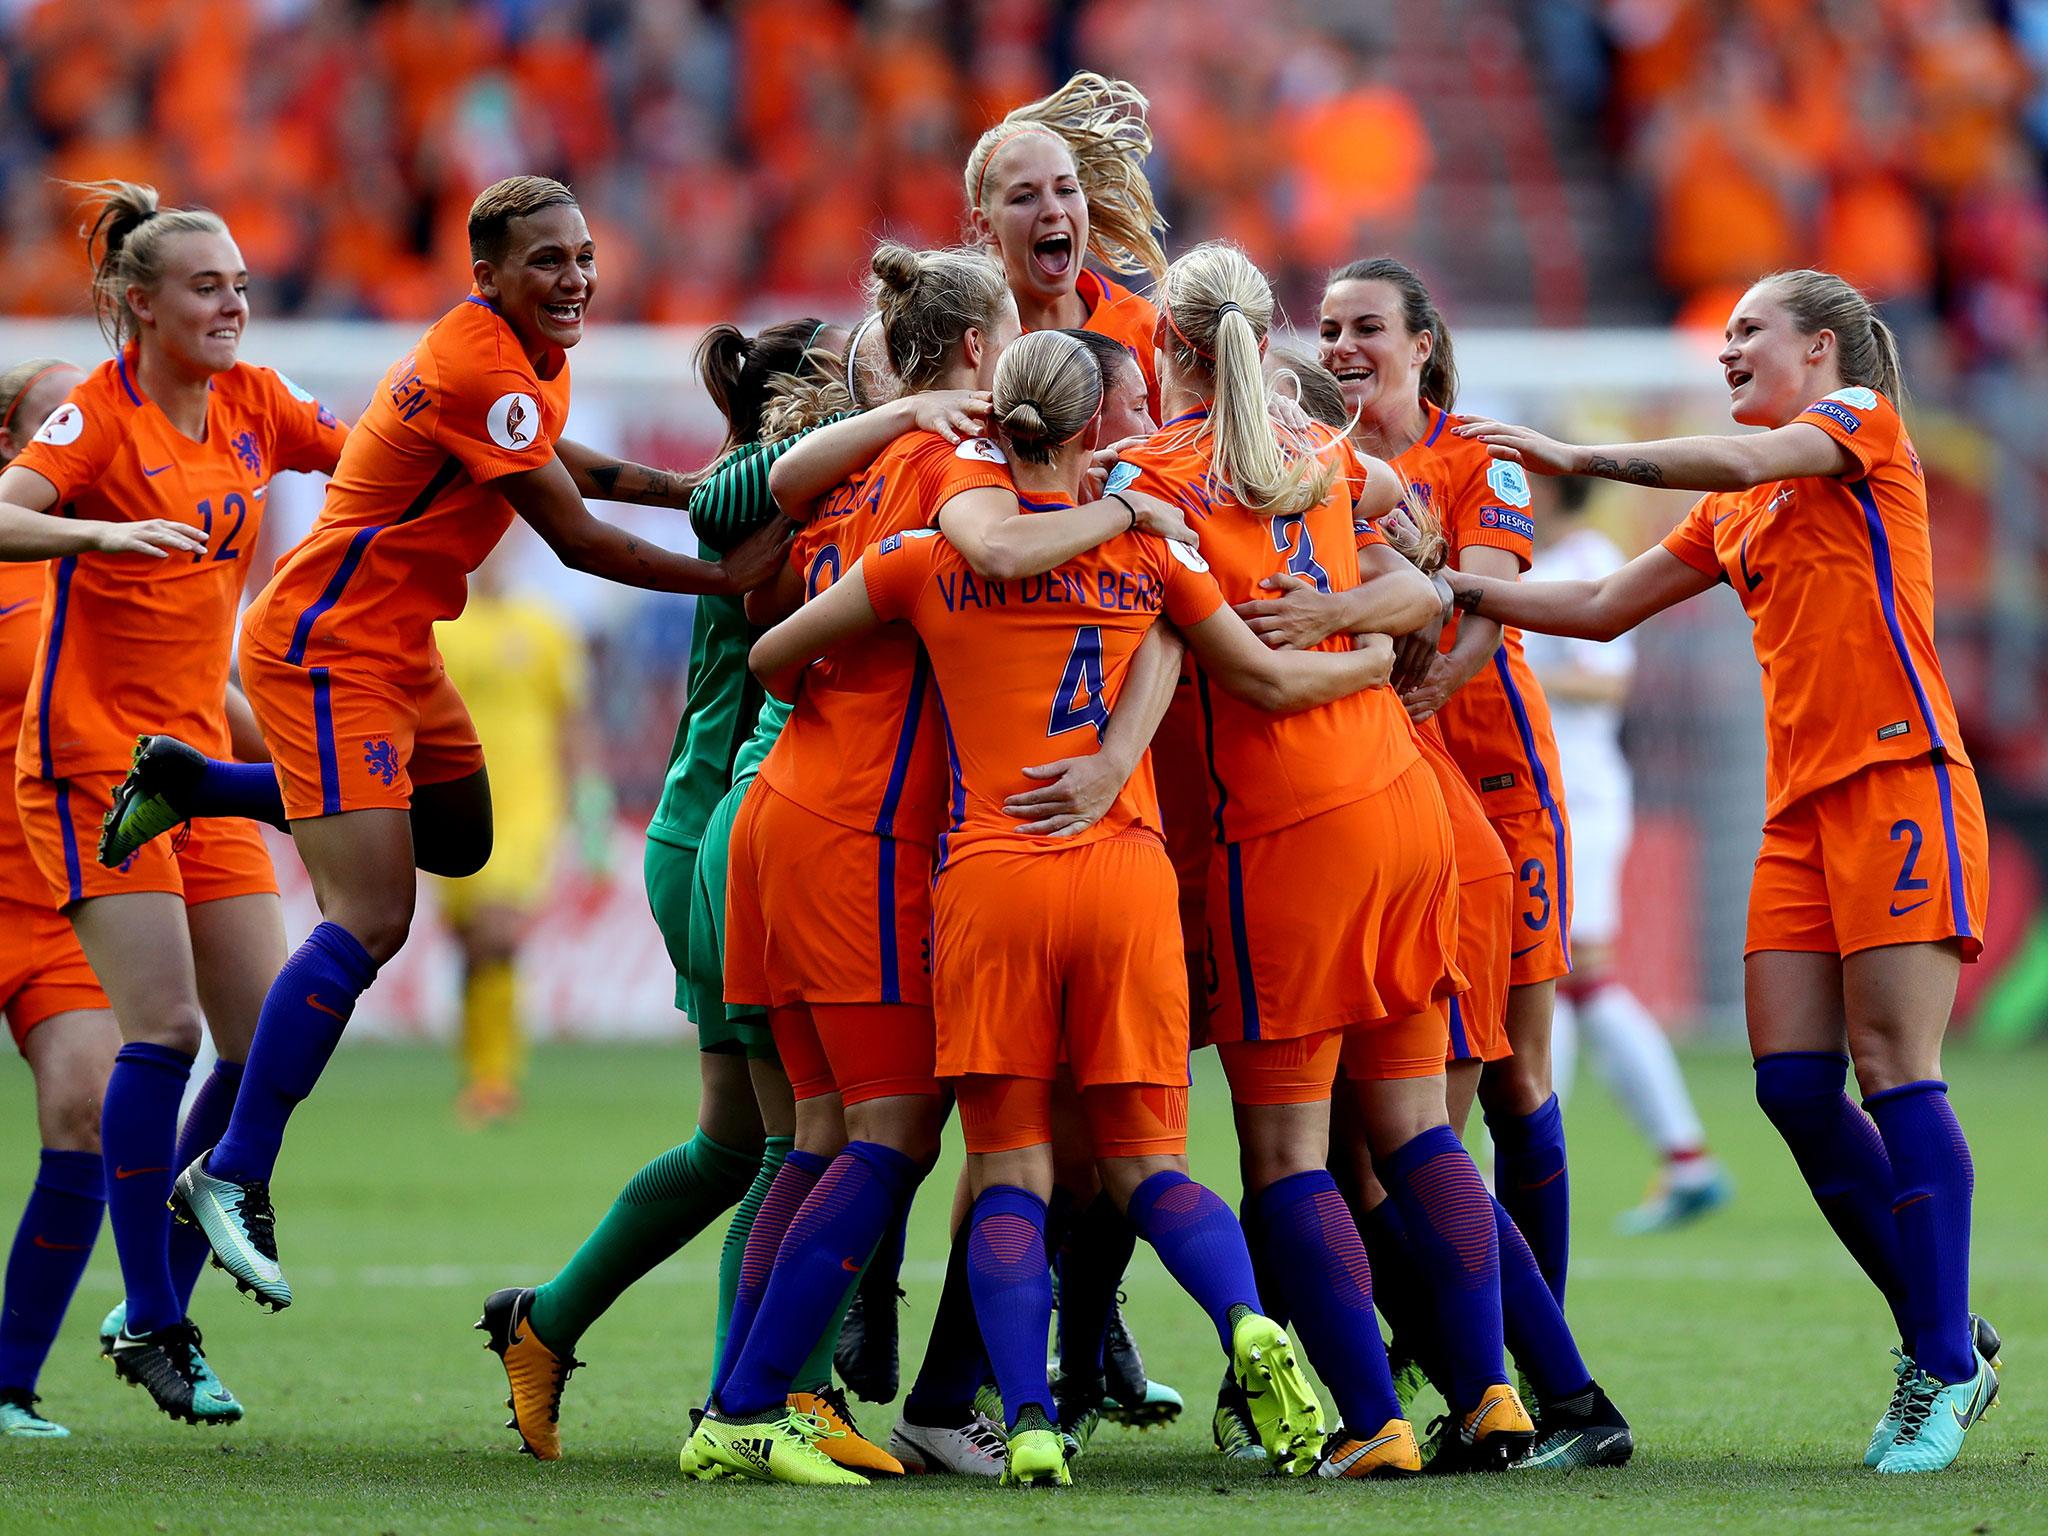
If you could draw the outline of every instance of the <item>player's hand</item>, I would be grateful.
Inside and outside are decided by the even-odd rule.
[[[992,420],[992,394],[984,391],[948,390],[925,392],[912,397],[911,414],[916,427],[942,436],[956,444],[967,438],[985,435]]]
[[[1526,427],[1476,417],[1453,428],[1454,435],[1475,439],[1486,446],[1491,456],[1520,464],[1532,472],[1548,475],[1575,474],[1579,450]]]
[[[1351,637],[1353,650],[1370,655],[1378,665],[1380,672],[1380,684],[1386,683],[1391,675],[1395,658],[1396,642],[1384,633],[1372,632]]]
[[[1188,523],[1179,507],[1151,494],[1133,489],[1116,493],[1137,512],[1137,528],[1166,539],[1193,547],[1199,544],[1198,535]]]
[[[1447,658],[1438,653],[1431,661],[1420,682],[1398,692],[1411,720],[1419,723],[1428,719],[1444,706],[1451,693],[1451,668]]]
[[[788,546],[796,526],[778,515],[726,554],[718,564],[738,593],[749,592],[773,579],[786,563]]]
[[[1123,452],[1145,442],[1142,436],[1131,436],[1092,451],[1083,478],[1083,489],[1088,498],[1095,499],[1103,496],[1111,472],[1121,460]]]
[[[88,529],[93,551],[114,554],[137,554],[162,559],[174,553],[204,554],[208,541],[200,531],[184,524],[162,519],[148,519],[134,522],[87,520],[79,525]]]
[[[1389,684],[1397,691],[1405,693],[1421,684],[1440,653],[1438,648],[1441,624],[1433,623],[1395,641],[1394,665]]]
[[[1248,601],[1235,605],[1235,611],[1270,648],[1285,650],[1310,649],[1338,631],[1341,621],[1334,602],[1310,583],[1293,574],[1284,572],[1270,575],[1261,581],[1260,587],[1282,594],[1274,598]]]
[[[1026,823],[1018,829],[1024,833],[1058,838],[1072,836],[1100,819],[1114,802],[1129,775],[1105,755],[1099,752],[1022,769],[1027,778],[1044,781],[1034,788],[1006,798],[1003,812]]]
[[[1284,430],[1297,433],[1307,431],[1315,421],[1296,398],[1273,390],[1268,390],[1268,409],[1270,418]]]

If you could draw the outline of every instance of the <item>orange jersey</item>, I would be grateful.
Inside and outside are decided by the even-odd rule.
[[[1084,268],[1077,278],[1076,291],[1090,311],[1081,328],[1104,335],[1121,343],[1137,362],[1145,380],[1149,406],[1156,419],[1159,406],[1159,385],[1156,369],[1155,332],[1158,311],[1150,301],[1091,269]]]
[[[1804,477],[1702,498],[1663,546],[1692,568],[1730,583],[1753,624],[1753,645],[1762,669],[1768,736],[1767,815],[1872,763],[1924,757],[1967,765],[1953,705],[1935,650],[1929,514],[1920,462],[1893,404],[1870,389],[1844,388],[1811,406],[1795,419],[1818,427],[1855,456],[1859,472],[1841,477]]]
[[[49,889],[31,861],[13,791],[13,761],[26,697],[30,687],[41,630],[40,618],[45,574],[39,562],[0,562],[0,900],[48,907]]]
[[[940,869],[982,850],[1047,853],[1145,828],[1158,835],[1162,826],[1149,760],[1131,776],[1106,814],[1074,837],[1053,840],[1019,831],[1020,822],[1002,811],[1004,799],[1033,787],[1023,767],[1097,751],[1134,651],[1162,611],[1178,625],[1198,624],[1219,609],[1223,597],[1198,557],[1149,534],[1125,533],[1045,574],[1016,580],[982,579],[942,535],[915,530],[886,538],[862,557],[868,595],[879,618],[907,620],[924,643],[936,677],[950,776],[950,816],[936,852]],[[1054,510],[1069,503],[1019,499],[1028,511]]]
[[[1504,626],[1501,643],[1490,662],[1453,695],[1435,717],[1448,750],[1476,790],[1489,819],[1557,805],[1564,790],[1546,697],[1526,662],[1520,630]],[[1508,550],[1524,571],[1532,561],[1534,527],[1528,483],[1522,467],[1491,458],[1483,444],[1451,434],[1460,418],[1428,406],[1434,419],[1423,439],[1391,461],[1409,482],[1411,494],[1440,521],[1450,541],[1453,565],[1466,549],[1479,546]],[[1448,652],[1456,642],[1458,613],[1442,634],[1441,648]]]
[[[943,763],[926,653],[908,626],[893,626],[827,655],[806,669],[792,716],[760,769],[760,777],[795,803],[853,830],[930,843],[942,827],[945,803]],[[954,445],[938,434],[915,430],[899,437],[867,467],[835,490],[792,543],[792,562],[802,575],[807,598],[825,589],[872,544],[894,533],[927,528],[946,501],[967,490],[1012,487],[1000,449],[983,438]]]
[[[244,620],[247,641],[293,666],[313,667],[343,662],[373,669],[399,682],[426,684],[437,670],[431,638],[433,623],[454,618],[466,604],[467,579],[502,537],[516,514],[491,481],[547,464],[569,408],[571,375],[564,355],[545,379],[537,374],[507,322],[485,301],[473,294],[431,326],[413,351],[390,368],[350,438],[312,531],[285,556]]]
[[[1377,792],[1418,759],[1403,707],[1390,689],[1376,687],[1305,712],[1279,716],[1233,698],[1212,683],[1196,664],[1210,782],[1212,817],[1219,841],[1234,842],[1274,831]],[[1210,477],[1213,442],[1204,409],[1167,423],[1161,432],[1123,457],[1140,470],[1135,486],[1180,506],[1199,535],[1202,552],[1226,601],[1234,604],[1272,595],[1258,584],[1272,573],[1291,572],[1324,591],[1349,590],[1360,582],[1349,490],[1341,478],[1324,501],[1304,514],[1269,516],[1248,510]],[[1318,649],[1348,648],[1348,636],[1334,636]]]
[[[229,746],[224,706],[237,611],[260,530],[268,481],[277,470],[331,471],[349,431],[312,397],[270,369],[240,362],[212,379],[204,442],[187,438],[133,383],[133,349],[95,369],[48,419],[14,463],[41,474],[56,487],[61,515],[114,521],[171,520],[204,531],[208,547],[201,554],[68,556],[48,563],[42,639],[20,731],[21,763],[45,780],[126,767],[138,733],[167,732],[217,757]]]

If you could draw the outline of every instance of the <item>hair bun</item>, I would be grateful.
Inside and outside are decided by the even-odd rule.
[[[876,248],[871,258],[871,270],[883,285],[898,293],[908,293],[915,288],[921,272],[920,254],[908,247],[894,242],[884,242]]]

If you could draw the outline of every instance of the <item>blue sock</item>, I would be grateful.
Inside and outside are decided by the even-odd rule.
[[[1541,1404],[1581,1394],[1593,1382],[1558,1303],[1552,1294],[1526,1240],[1497,1199],[1493,1205],[1499,1251],[1501,1307],[1505,1342],[1522,1371],[1527,1374]]]
[[[1493,1202],[1462,1143],[1446,1124],[1422,1133],[1376,1164],[1380,1180],[1398,1206],[1416,1257],[1433,1293],[1454,1412],[1470,1411],[1489,1386],[1507,1381],[1503,1348],[1499,1250]]]
[[[174,1169],[180,1172],[212,1149],[226,1129],[243,1075],[243,1064],[218,1058],[193,1100],[180,1131],[173,1160]],[[188,1314],[191,1297],[212,1250],[202,1230],[174,1222],[169,1237],[172,1278],[181,1305]]]
[[[912,1424],[928,1427],[956,1426],[966,1421],[979,1387],[991,1377],[975,1311],[968,1269],[968,1253],[972,1230],[971,1212],[952,1238],[946,1272],[923,1360],[903,1407],[903,1417]]]
[[[4,1295],[0,1295],[0,1390],[32,1391],[94,1246],[105,1205],[103,1160],[98,1154],[46,1148],[7,1262]]]
[[[1269,1185],[1250,1201],[1258,1210],[1259,1245],[1278,1277],[1302,1343],[1319,1376],[1331,1390],[1345,1425],[1357,1434],[1371,1435],[1389,1420],[1404,1417],[1395,1392],[1374,1309],[1371,1269],[1353,1217],[1328,1169],[1315,1169],[1288,1176]],[[1270,1287],[1263,1292],[1270,1308],[1274,1294]]]
[[[185,796],[184,810],[192,817],[232,817],[262,821],[280,830],[288,830],[280,785],[271,763],[244,763],[226,760],[209,760],[198,781]]]
[[[181,1322],[185,1315],[170,1272],[168,1244],[170,1215],[167,1204],[176,1172],[173,1166],[178,1110],[193,1058],[172,1048],[148,1042],[130,1042],[119,1050],[104,1096],[101,1132],[108,1207],[128,1304],[127,1330],[137,1336]]]
[[[375,978],[378,967],[354,936],[335,923],[322,921],[284,965],[266,995],[228,1127],[207,1160],[208,1173],[241,1182],[270,1180],[290,1114],[311,1092],[339,1040],[357,1001]]]
[[[726,1337],[713,1379],[710,1401],[720,1401],[748,1340],[775,1267],[776,1257],[792,1223],[830,1164],[829,1158],[793,1148],[787,1152],[757,1212],[742,1254],[740,1275]]]
[[[1171,1169],[1149,1176],[1131,1195],[1126,1213],[1131,1225],[1153,1248],[1170,1274],[1212,1319],[1226,1355],[1232,1346],[1231,1311],[1242,1304],[1257,1313],[1262,1309],[1243,1230],[1222,1200],[1206,1187]]]
[[[1263,1314],[1284,1327],[1292,1320],[1292,1298],[1276,1265],[1276,1259],[1264,1226],[1262,1206],[1256,1194],[1242,1199],[1238,1214],[1252,1263],[1254,1281],[1260,1297]]]
[[[831,1162],[790,1222],[760,1300],[758,1312],[716,1398],[722,1411],[743,1417],[782,1405],[796,1374],[834,1314],[848,1286],[854,1283],[902,1203],[906,1203],[924,1175],[919,1163],[894,1149],[872,1142],[852,1142]]]
[[[1486,1123],[1497,1147],[1496,1182],[1504,1206],[1525,1238],[1558,1305],[1563,1306],[1569,1249],[1569,1187],[1564,1130],[1559,1102],[1554,1094],[1528,1116],[1486,1116]]]
[[[982,1191],[971,1211],[967,1272],[982,1339],[1003,1399],[1006,1427],[1014,1428],[1024,1407],[1036,1404],[1052,1422],[1058,1422],[1047,1377],[1045,1347],[1052,1314],[1052,1285],[1045,1252],[1046,1203],[1030,1191],[1000,1184]]]
[[[1760,1057],[1754,1062],[1758,1103],[1786,1143],[1819,1208],[1845,1248],[1881,1292],[1893,1314],[1904,1351],[1914,1353],[1916,1329],[1908,1311],[1898,1226],[1892,1214],[1896,1185],[1887,1145],[1870,1119],[1846,1094],[1848,1057],[1830,1052],[1783,1052]]]
[[[1104,1372],[1107,1329],[1121,1283],[1135,1248],[1136,1234],[1107,1192],[1099,1193],[1071,1219],[1068,1237],[1057,1254],[1059,1353],[1062,1375],[1091,1380]]]
[[[1892,1206],[1908,1308],[1913,1321],[1912,1357],[1922,1370],[1947,1385],[1971,1380],[1979,1366],[1967,1309],[1974,1169],[1970,1150],[1949,1101],[1945,1081],[1923,1080],[1885,1090],[1867,1098],[1864,1104],[1884,1141],[1896,1182]]]

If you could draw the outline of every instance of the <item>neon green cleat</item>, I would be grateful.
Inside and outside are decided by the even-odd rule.
[[[111,807],[104,817],[96,852],[101,865],[116,869],[142,847],[190,818],[180,805],[206,768],[206,757],[196,749],[167,735],[138,736],[127,776],[114,790]]]
[[[1273,1466],[1287,1475],[1305,1475],[1312,1471],[1326,1435],[1321,1403],[1300,1365],[1291,1339],[1277,1322],[1256,1313],[1247,1313],[1234,1324],[1232,1342],[1232,1372],[1246,1399],[1257,1436]]]
[[[1910,1380],[1898,1435],[1875,1468],[1879,1474],[1909,1474],[1943,1471],[1955,1462],[1967,1431],[1987,1413],[1999,1394],[1998,1376],[1989,1361],[1979,1357],[1977,1370],[1967,1381],[1943,1385],[1923,1370],[1915,1370]]]
[[[815,1417],[783,1407],[757,1420],[735,1422],[708,1411],[682,1452],[681,1469],[702,1480],[719,1474],[709,1469],[718,1468],[757,1480],[809,1486],[866,1486],[869,1479],[838,1464],[820,1450],[817,1442],[836,1432]]]
[[[1031,1427],[1015,1429],[1008,1437],[1005,1466],[998,1482],[1005,1487],[1068,1487],[1072,1482],[1060,1433],[1040,1421]]]
[[[69,1438],[70,1430],[42,1416],[35,1408],[40,1398],[25,1389],[0,1390],[0,1438],[53,1439]]]

